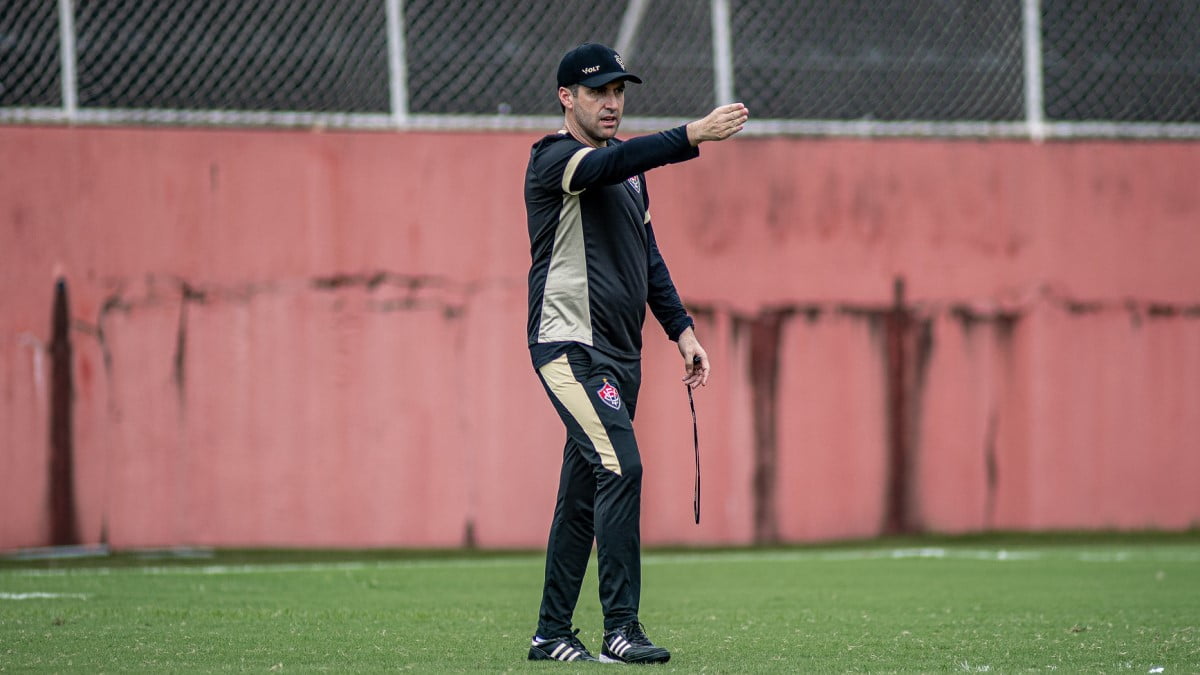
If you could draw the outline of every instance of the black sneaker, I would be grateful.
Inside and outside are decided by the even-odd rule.
[[[610,663],[622,663],[641,664],[666,663],[670,658],[670,653],[667,649],[654,645],[645,634],[643,625],[639,622],[634,622],[605,634],[599,661]]]
[[[532,640],[528,656],[528,660],[549,660],[589,662],[596,662],[600,661],[593,656],[577,637],[580,629],[575,629],[574,633],[568,636],[546,639],[536,636]]]

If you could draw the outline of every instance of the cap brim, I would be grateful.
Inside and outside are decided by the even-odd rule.
[[[581,80],[580,83],[590,88],[599,88],[611,82],[619,80],[627,80],[638,84],[642,84],[642,80],[638,77],[629,73],[615,72],[617,73],[605,73]]]

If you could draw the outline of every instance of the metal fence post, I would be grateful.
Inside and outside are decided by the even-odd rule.
[[[618,53],[622,55],[627,62],[632,62],[633,44],[648,6],[648,0],[630,0],[623,16],[615,48]]]
[[[76,116],[78,104],[77,97],[76,62],[76,50],[73,5],[73,0],[59,0],[58,5],[59,11],[61,79],[63,113],[68,121],[73,121]]]
[[[409,102],[408,97],[406,52],[404,23],[403,0],[385,0],[386,6],[389,71],[389,85],[391,120],[394,126],[401,128],[406,127],[409,119]]]
[[[1023,24],[1025,79],[1025,108],[1029,137],[1036,142],[1042,141],[1045,136],[1043,75],[1041,21],[1041,0],[1024,0]]]
[[[711,7],[713,34],[714,90],[717,105],[723,105],[734,101],[733,64],[731,41],[729,6],[728,0],[712,0]]]

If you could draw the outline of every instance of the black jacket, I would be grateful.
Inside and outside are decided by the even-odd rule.
[[[622,141],[614,139],[599,149],[583,144],[564,131],[544,137],[533,145],[525,179],[525,193],[532,262],[529,274],[528,340],[536,367],[554,358],[563,343],[573,342],[588,345],[617,358],[640,358],[642,329],[647,303],[671,340],[675,340],[693,322],[684,309],[654,237],[649,214],[649,200],[644,173],[655,167],[696,158],[700,152],[688,142],[684,127]]]

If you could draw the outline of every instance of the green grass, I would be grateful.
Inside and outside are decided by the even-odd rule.
[[[1147,672],[1160,665],[1166,674],[1200,672],[1200,535],[1154,537],[1002,537],[906,540],[769,550],[647,552],[641,616],[652,639],[673,650],[672,661],[655,672]],[[207,559],[146,560],[130,555],[68,561],[0,562],[0,671],[109,672],[150,671],[352,672],[410,670],[424,672],[582,671],[612,666],[525,662],[525,654],[536,616],[543,567],[540,554],[496,554],[222,551]],[[601,625],[593,563],[575,619],[585,643],[597,649]],[[58,597],[28,597],[22,594],[64,594]]]

